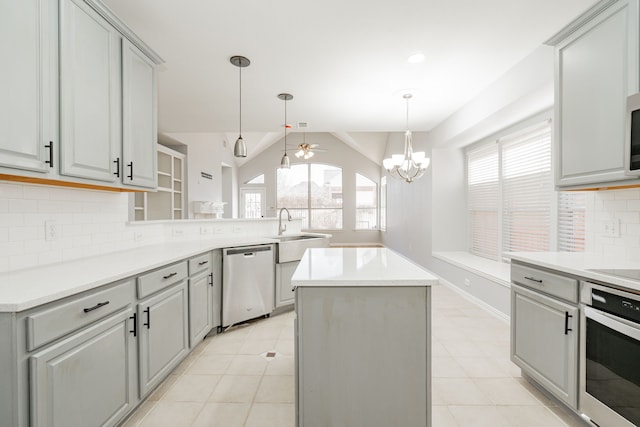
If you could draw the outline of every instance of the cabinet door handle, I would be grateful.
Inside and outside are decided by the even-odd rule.
[[[204,260],[206,261],[202,261],[197,264],[200,266],[204,265],[208,263],[208,261]]]
[[[145,323],[142,324],[148,328],[146,329],[150,329],[150,307],[146,307],[148,308],[143,311],[147,314],[147,322]]]
[[[568,313],[570,312],[565,312],[565,335],[568,335],[568,332],[574,330],[571,328],[569,328],[569,318],[570,318],[574,317]]]
[[[136,313],[132,313],[134,314],[128,318],[133,320],[133,329],[128,332],[131,332],[135,338],[137,335],[137,315]]]
[[[95,310],[101,307],[108,305],[110,302],[111,301],[107,301],[99,303],[92,307],[83,309],[84,313],[87,313]]]
[[[112,162],[116,164],[116,172],[114,172],[114,174],[116,177],[120,177],[120,158],[118,157],[117,159]]]
[[[525,276],[524,278],[531,281],[542,284],[543,282],[543,280],[534,278],[535,277],[529,277]]]
[[[174,273],[171,273],[165,276],[163,276],[163,279],[168,279],[178,274],[177,272],[172,272]]]
[[[45,146],[49,151],[49,159],[44,162],[47,164],[49,164],[49,167],[52,168],[54,167],[54,154],[53,143],[51,140],[48,145],[47,143]]]
[[[213,278],[213,273],[211,273],[209,274],[210,282],[209,284],[211,284],[209,285],[213,287],[214,283]]]
[[[126,176],[131,180],[133,180],[133,162],[129,162],[127,166],[128,166],[130,170],[130,174]]]

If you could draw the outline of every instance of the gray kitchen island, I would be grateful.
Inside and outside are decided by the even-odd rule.
[[[306,251],[292,279],[295,289],[296,425],[300,427],[371,427],[404,426],[419,427],[431,425],[431,286],[438,283],[437,277],[387,248],[313,248]]]

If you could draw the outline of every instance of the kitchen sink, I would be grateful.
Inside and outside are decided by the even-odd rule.
[[[303,235],[277,236],[272,237],[277,240],[276,259],[276,263],[282,263],[295,261],[299,261],[307,248],[320,247],[329,247],[329,236],[317,235]]]

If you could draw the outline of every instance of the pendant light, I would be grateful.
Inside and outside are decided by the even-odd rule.
[[[403,97],[406,101],[406,126],[404,148],[404,154],[393,154],[391,158],[387,158],[383,160],[383,165],[391,177],[400,179],[410,183],[423,176],[430,163],[430,158],[426,157],[425,152],[414,152],[412,145],[412,134],[409,128],[409,101],[412,97],[412,94],[403,94]]]
[[[290,169],[290,160],[287,154],[287,130],[289,126],[287,123],[287,101],[293,99],[293,95],[286,93],[282,93],[276,96],[285,102],[284,103],[284,154],[281,160],[280,168],[285,169]]]
[[[246,67],[250,65],[250,60],[243,56],[232,56],[229,61],[239,69],[239,136],[235,143],[234,148],[234,157],[247,157],[247,148],[241,134],[242,124],[242,79],[241,72],[242,68]]]

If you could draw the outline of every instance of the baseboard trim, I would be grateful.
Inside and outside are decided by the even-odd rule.
[[[510,321],[510,316],[506,315],[489,304],[465,291],[459,287],[439,276],[439,280],[441,284],[451,289],[458,294],[469,301],[477,305],[481,308],[493,315],[497,318],[507,323],[511,322]]]

